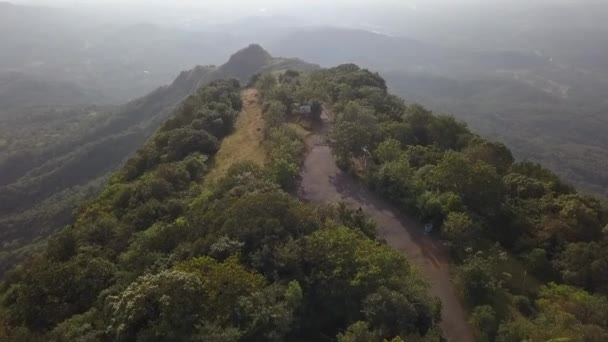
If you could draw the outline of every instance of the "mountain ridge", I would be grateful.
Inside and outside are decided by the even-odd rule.
[[[107,110],[112,113],[105,122],[76,137],[69,137],[61,143],[6,158],[0,162],[0,242],[19,241],[18,246],[34,238],[54,219],[47,216],[43,222],[35,222],[35,215],[27,214],[39,204],[59,193],[71,189],[81,189],[89,182],[106,176],[120,165],[142,145],[180,104],[202,86],[214,80],[234,78],[246,83],[255,73],[284,69],[309,70],[319,67],[296,59],[273,58],[260,45],[252,45],[236,52],[227,63],[221,66],[197,66],[190,70],[181,72],[172,83],[158,88],[150,94],[117,107]],[[70,222],[70,216],[63,209],[54,226],[58,227]],[[235,62],[252,55],[257,62],[241,67]],[[96,191],[89,191],[90,195]]]

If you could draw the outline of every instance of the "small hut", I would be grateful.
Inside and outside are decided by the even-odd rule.
[[[308,117],[311,115],[312,111],[312,104],[306,103],[302,104],[301,104],[299,108],[299,112],[300,114],[305,116]]]
[[[307,102],[303,102],[296,108],[299,108],[298,112],[306,119],[311,120],[319,120],[323,109],[321,103],[317,101],[311,101]]]

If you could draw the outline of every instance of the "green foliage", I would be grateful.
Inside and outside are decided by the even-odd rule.
[[[279,102],[274,101],[267,104],[268,107],[264,113],[264,119],[266,122],[267,127],[272,128],[279,127],[285,123],[287,119],[287,107]]]
[[[295,190],[300,173],[300,166],[305,149],[302,138],[292,129],[283,125],[283,127],[272,129],[267,141],[268,151],[268,160],[267,173],[270,179],[281,186],[284,190],[291,191]]]
[[[256,87],[260,92],[264,98],[265,98],[270,95],[272,91],[276,88],[277,84],[277,79],[271,74],[269,72],[258,77],[257,81],[256,82]]]
[[[302,161],[305,148],[303,140],[295,131],[285,124],[294,116],[296,100],[305,101],[311,101],[297,94],[298,81],[299,73],[288,70],[279,76],[279,81],[272,75],[263,75],[256,84],[264,99],[265,108],[264,113],[265,126],[266,146],[268,152],[266,172],[268,178],[281,186],[285,191],[295,191],[300,172],[300,165]]]
[[[437,145],[440,149],[449,149],[460,150],[469,144],[468,140],[470,139],[471,133],[464,123],[457,121],[453,116],[440,115],[433,117],[428,127],[428,133],[433,145]]]
[[[404,157],[404,152],[401,147],[401,143],[397,140],[392,138],[386,140],[379,145],[376,150],[375,155],[377,159],[380,164],[391,162],[398,160]]]
[[[504,144],[491,142],[478,138],[471,141],[464,152],[470,159],[482,161],[492,166],[494,166],[498,173],[502,175],[506,174],[510,169],[514,162],[514,159],[510,150]]]
[[[463,292],[464,298],[469,302],[477,305],[491,303],[495,297],[502,288],[503,282],[503,275],[497,274],[497,266],[500,260],[504,257],[501,252],[493,250],[488,255],[484,255],[482,252],[478,252],[468,257],[460,267],[458,275],[458,282]]]
[[[452,244],[459,247],[456,249],[468,248],[473,247],[480,231],[479,227],[466,213],[458,212],[450,212],[443,223],[441,230],[441,236]]]
[[[105,338],[105,328],[102,324],[102,320],[100,312],[94,308],[85,313],[73,316],[69,319],[61,323],[48,334],[49,340],[56,342],[67,341],[90,342],[98,341]]]
[[[143,276],[130,285],[118,296],[109,298],[106,308],[111,319],[106,333],[115,341],[130,341],[137,340],[148,341],[156,339],[169,339],[179,341],[187,341],[196,330],[197,324],[201,319],[213,313],[204,310],[206,293],[199,278],[195,275],[177,271],[164,271],[158,274]]]
[[[375,225],[362,212],[348,210],[343,206],[315,206],[300,202],[287,192],[295,191],[304,149],[302,138],[285,123],[313,119],[299,116],[294,110],[301,103],[321,103],[337,115],[331,145],[339,162],[365,176],[375,191],[427,222],[434,223],[460,263],[455,279],[472,311],[471,319],[482,340],[513,341],[568,338],[574,341],[604,341],[607,332],[606,303],[608,264],[607,213],[596,200],[580,195],[543,167],[529,162],[513,163],[512,153],[503,145],[484,140],[469,131],[465,125],[447,116],[438,116],[418,105],[408,105],[388,93],[383,78],[354,65],[346,65],[304,74],[287,72],[277,77],[263,74],[255,81],[265,101],[267,160],[264,168],[245,162],[235,164],[221,180],[202,183],[208,162],[231,129],[241,107],[238,82],[217,81],[184,101],[172,119],[112,178],[102,195],[79,210],[76,224],[53,237],[40,255],[11,272],[2,288],[1,322],[7,327],[2,333],[14,339],[89,340],[196,340],[247,341],[315,340],[335,335],[341,341],[376,341],[389,340],[438,341],[439,305],[427,293],[427,286],[398,252],[375,240]],[[533,276],[568,284],[539,286]],[[516,272],[505,268],[511,260]]]
[[[175,267],[176,270],[194,274],[199,278],[206,295],[205,305],[218,309],[222,308],[223,310],[212,313],[221,319],[228,316],[232,307],[236,305],[238,301],[238,297],[244,295],[250,295],[259,290],[265,285],[265,281],[264,277],[258,274],[250,273],[239,264],[237,259],[233,257],[220,264],[208,257],[203,257],[190,260],[180,264]]]
[[[176,114],[174,119],[166,123],[156,136],[128,162],[124,169],[113,177],[103,194],[96,200],[83,207],[74,226],[52,237],[45,252],[29,261],[9,278],[4,304],[11,314],[13,324],[24,325],[34,331],[47,331],[70,316],[88,311],[96,301],[100,293],[119,279],[116,261],[116,256],[127,249],[135,232],[144,230],[162,222],[168,224],[179,216],[184,209],[190,187],[204,174],[206,157],[201,153],[213,153],[217,148],[217,138],[203,130],[188,128],[195,118],[191,114],[195,109],[184,105]],[[198,95],[199,106],[226,112],[233,112],[240,108],[239,85],[231,81],[218,81],[201,90]],[[152,237],[165,226],[159,224],[156,229],[140,234],[131,250],[165,252],[177,243]]]
[[[541,311],[555,311],[571,315],[584,324],[589,324],[608,327],[608,298],[598,295],[593,295],[587,292],[573,287],[562,285],[558,285],[553,282],[541,288],[539,299],[537,302],[538,306]]]
[[[552,283],[542,287],[537,304],[539,311],[535,318],[529,321],[520,319],[501,325],[498,331],[496,341],[504,342],[519,341],[523,339],[534,340],[600,341],[605,340],[608,336],[608,322],[606,318],[607,306],[607,298],[599,295],[594,295],[579,289],[567,286]]]
[[[337,335],[337,342],[378,342],[382,341],[381,336],[377,332],[369,330],[369,324],[362,321],[360,321],[355,323],[348,327],[346,331]]]
[[[310,318],[304,327],[305,331],[320,331],[336,334],[335,328],[338,322],[344,321],[353,323],[360,320],[367,320],[374,329],[379,329],[382,337],[391,337],[400,333],[417,333],[424,334],[434,325],[436,309],[432,301],[425,292],[427,287],[416,277],[400,253],[367,238],[359,232],[343,228],[323,229],[318,231],[300,241],[286,247],[282,254],[286,256],[285,266],[302,284],[306,306],[304,315]],[[316,265],[313,269],[308,265]],[[314,314],[323,312],[321,316]],[[404,320],[409,321],[402,326]]]
[[[344,226],[359,230],[368,237],[374,239],[376,236],[376,224],[371,218],[367,217],[365,213],[361,210],[351,210],[347,208],[346,204],[342,203],[338,203],[336,210],[336,219],[338,224]]]
[[[582,242],[576,243],[570,243],[559,257],[554,262],[557,270],[559,271],[563,279],[572,284],[584,287],[588,289],[604,293],[608,293],[608,246],[604,238],[604,242],[592,242],[586,243]]]
[[[376,190],[388,198],[399,204],[404,208],[412,208],[415,206],[417,195],[420,190],[420,184],[414,177],[414,173],[407,160],[404,156],[397,156],[397,159],[383,164],[371,177],[371,184]]]
[[[411,301],[405,294],[382,287],[376,292],[370,295],[365,299],[363,311],[367,321],[378,330],[382,336],[405,336],[425,329],[432,322],[423,322],[426,320],[432,320],[432,317],[419,317],[420,313],[416,309],[416,303]]]
[[[502,144],[489,141],[474,134],[462,123],[449,116],[435,114],[419,105],[408,105],[387,93],[385,83],[376,75],[351,64],[303,75],[291,75],[279,78],[277,87],[282,90],[277,97],[285,106],[296,101],[318,99],[337,116],[330,142],[341,168],[350,168],[363,177],[372,188],[403,209],[436,226],[440,236],[447,244],[460,265],[457,279],[470,306],[483,305],[476,310],[481,339],[490,340],[507,338],[519,341],[535,336],[532,340],[575,335],[563,316],[533,317],[539,309],[535,297],[539,278],[545,281],[559,281],[583,287],[587,290],[606,293],[608,235],[602,231],[608,223],[608,215],[597,201],[577,194],[574,189],[542,166],[526,161],[516,163],[510,150]],[[359,318],[361,323],[353,326],[339,337],[356,340],[358,335],[373,340],[379,331],[365,318]],[[552,328],[538,335],[534,330],[544,318]],[[516,308],[530,318],[517,318],[510,314]],[[581,335],[598,337],[590,330]],[[289,96],[284,93],[289,89],[297,96]],[[516,255],[507,258],[506,251]]]
[[[477,161],[473,161],[461,154],[453,152],[445,153],[444,158],[434,167],[429,170],[423,177],[426,183],[431,189],[442,192],[451,192],[459,196],[467,207],[474,212],[479,214],[492,215],[497,211],[502,199],[502,183],[494,168],[483,162]]]
[[[484,342],[489,341],[493,341],[495,335],[498,328],[498,323],[495,312],[492,307],[487,305],[478,306],[473,309],[471,316],[471,323],[473,327],[477,330],[478,336],[478,340]]]
[[[4,304],[10,311],[12,323],[19,325],[23,324],[35,331],[45,331],[67,318],[86,311],[95,301],[99,292],[109,286],[116,270],[114,265],[107,260],[86,255],[80,255],[66,262],[59,263],[43,259],[39,257],[30,261],[23,267],[23,271],[16,274],[5,295]]]
[[[356,102],[349,102],[338,116],[332,135],[333,141],[333,150],[338,160],[342,162],[349,162],[351,158],[358,158],[366,155],[366,151],[373,151],[375,148],[375,142],[380,131],[376,120],[373,115],[373,112],[369,109]]]

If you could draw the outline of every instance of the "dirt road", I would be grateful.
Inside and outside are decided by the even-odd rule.
[[[442,320],[441,327],[449,342],[465,342],[474,341],[471,329],[467,322],[467,315],[456,293],[451,280],[448,259],[440,244],[431,238],[424,235],[422,226],[417,222],[400,213],[397,209],[375,194],[368,190],[354,179],[340,171],[336,164],[330,148],[325,144],[324,134],[329,128],[330,124],[328,116],[325,112],[322,117],[323,123],[307,141],[309,149],[303,168],[300,195],[304,200],[315,202],[344,202],[354,209],[361,208],[377,222],[379,236],[387,241],[389,245],[406,255],[411,263],[418,267],[431,286],[431,293],[442,300]]]

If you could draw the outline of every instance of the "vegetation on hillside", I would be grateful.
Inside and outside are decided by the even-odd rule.
[[[407,105],[400,99],[389,94],[384,80],[377,75],[353,65],[343,65],[338,67],[297,76],[285,85],[274,86],[272,82],[264,82],[287,109],[304,98],[319,100],[331,107],[336,119],[332,137],[333,150],[340,165],[358,175],[373,189],[389,199],[405,212],[417,215],[422,221],[434,224],[438,236],[446,242],[458,266],[458,284],[472,312],[472,324],[478,329],[478,339],[485,341],[513,341],[567,338],[577,341],[602,341],[608,339],[608,322],[604,314],[608,308],[608,253],[608,214],[596,199],[578,193],[553,173],[532,162],[515,162],[510,150],[502,144],[486,140],[473,133],[462,123],[449,116],[435,115],[419,105]]]
[[[185,100],[178,110],[110,181],[101,196],[81,207],[75,224],[52,236],[45,248],[8,273],[1,287],[0,336],[6,340],[183,341],[210,339],[225,341],[306,340],[334,337],[339,341],[439,340],[440,303],[427,294],[427,286],[399,253],[375,239],[375,225],[360,212],[354,212],[341,205],[317,206],[300,202],[294,196],[305,148],[302,137],[293,127],[294,122],[315,121],[318,110],[301,115],[300,104],[326,104],[336,117],[330,143],[339,163],[406,212],[435,225],[437,236],[446,242],[457,265],[457,283],[471,311],[471,322],[480,341],[514,341],[563,338],[575,341],[603,341],[608,338],[607,213],[597,200],[581,195],[539,164],[516,162],[506,146],[482,139],[453,117],[435,115],[419,105],[409,105],[388,93],[384,79],[353,64],[305,73],[264,74],[253,79],[263,101],[264,166],[237,161],[216,181],[204,181],[224,137],[230,135],[243,102],[238,81],[216,81]]]
[[[562,76],[563,70],[548,69],[540,76],[525,73],[512,72],[517,80],[509,79],[510,74],[499,77],[488,77],[486,73],[463,81],[455,77],[430,75],[413,72],[391,71],[383,72],[392,91],[406,99],[422,103],[436,111],[447,112],[468,123],[479,134],[506,143],[516,156],[541,163],[585,192],[597,194],[603,200],[608,199],[608,175],[606,169],[608,157],[605,114],[608,109],[608,104],[604,100],[605,81],[585,79],[590,75],[582,75],[572,72]]]
[[[251,162],[237,162],[216,182],[204,182],[210,158],[215,155],[223,138],[231,133],[242,104],[237,81],[217,81],[201,89],[182,104],[179,109],[118,173],[114,174],[102,194],[82,207],[75,224],[54,235],[42,253],[33,256],[8,274],[3,284],[0,335],[4,340],[51,341],[79,340],[84,341],[201,341],[315,340],[335,335],[341,341],[399,339],[438,341],[439,304],[426,293],[427,286],[399,253],[374,239],[374,225],[360,213],[350,211],[341,206],[315,206],[302,203],[283,189],[293,189],[303,153],[303,141],[282,122],[267,120],[268,166],[262,168]],[[271,116],[271,104],[264,115]]]
[[[551,1],[535,4],[542,8],[507,14],[503,12],[494,20],[488,20],[489,11],[481,10],[478,6],[494,6],[496,2],[479,2],[471,6],[454,3],[454,11],[462,10],[461,15],[451,15],[447,21],[441,21],[436,13],[428,22],[433,29],[425,28],[421,20],[399,20],[399,25],[411,26],[400,34],[388,35],[353,29],[327,27],[296,31],[269,45],[273,52],[297,57],[329,67],[350,61],[379,72],[386,80],[391,92],[409,101],[415,101],[437,112],[448,113],[466,122],[480,135],[507,144],[517,157],[539,162],[585,192],[597,194],[608,200],[608,140],[605,133],[608,129],[606,93],[608,78],[605,56],[608,52],[607,31],[603,24],[591,19],[596,11],[603,13],[607,10],[592,9],[592,5]],[[425,34],[415,39],[415,32],[434,31],[435,40]],[[505,8],[519,6],[513,1],[505,1]],[[562,25],[561,16],[570,18],[568,25]],[[594,2],[596,6],[606,6],[605,2]],[[505,26],[495,31],[504,19]],[[581,25],[586,28],[580,32],[576,25]],[[454,25],[454,21],[461,22],[462,26]]]
[[[266,158],[266,150],[264,146],[265,139],[263,130],[265,126],[262,110],[256,89],[245,89],[242,94],[243,108],[235,124],[235,131],[223,141],[217,154],[212,160],[213,165],[209,173],[205,178],[205,182],[215,181],[224,176],[231,166],[240,161],[251,161],[262,167]]]
[[[0,275],[36,246],[31,242],[41,242],[58,229],[74,221],[73,213],[79,203],[99,193],[112,172],[116,171],[154,132],[168,117],[179,103],[202,86],[216,79],[233,78],[247,81],[254,73],[287,69],[303,70],[316,67],[294,59],[274,58],[259,46],[252,45],[235,53],[226,64],[218,67],[198,67],[181,73],[172,84],[158,89],[146,96],[118,107],[69,107],[63,108],[35,107],[36,101],[63,101],[50,93],[48,100],[29,91],[21,95],[31,97],[31,101],[18,101],[20,107],[10,110],[0,109],[0,244],[4,247],[0,257]]]

